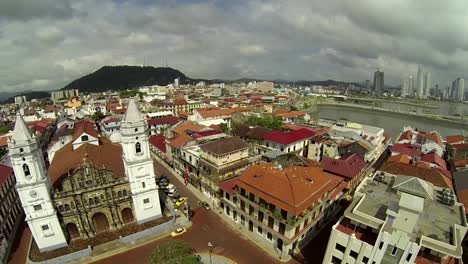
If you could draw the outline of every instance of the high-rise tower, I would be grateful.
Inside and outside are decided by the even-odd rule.
[[[374,73],[374,93],[379,96],[382,95],[384,87],[384,72],[380,71],[380,69]]]
[[[148,140],[148,126],[144,118],[137,108],[135,101],[131,99],[128,106],[126,114],[121,124],[121,128],[123,157],[126,175],[130,184],[134,213],[139,224],[156,219],[162,216],[159,197],[158,188],[156,184],[153,162],[150,154],[150,150]]]
[[[416,94],[418,98],[423,98],[424,96],[424,82],[423,71],[421,67],[418,68],[417,79],[416,88],[417,94]]]
[[[67,244],[63,231],[58,219],[56,211],[51,200],[50,193],[51,186],[49,177],[46,172],[44,160],[36,139],[29,129],[20,115],[17,115],[16,122],[12,137],[8,143],[10,158],[17,182],[17,191],[26,216],[26,220],[31,231],[35,241],[41,252],[49,251],[66,246]]]

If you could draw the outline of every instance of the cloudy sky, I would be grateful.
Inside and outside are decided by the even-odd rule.
[[[252,77],[268,79],[311,80],[330,79],[361,82],[371,78],[377,68],[384,70],[386,84],[399,85],[403,74],[415,74],[419,65],[432,72],[433,82],[445,85],[451,80],[468,72],[468,1],[408,0],[379,1],[373,0],[287,0],[210,0],[166,0],[162,1],[140,0],[79,0],[0,0],[0,91],[59,89],[74,79],[106,65],[162,65],[164,61],[193,78],[227,78]]]

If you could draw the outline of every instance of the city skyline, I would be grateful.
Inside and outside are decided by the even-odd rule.
[[[34,1],[24,0],[0,3],[0,46],[3,50],[0,61],[1,91],[42,90],[53,90],[61,88],[71,81],[96,70],[103,65],[145,65],[162,66],[167,62],[170,67],[177,68],[192,78],[223,79],[251,78],[297,80],[323,80],[330,79],[364,83],[378,69],[384,70],[387,84],[399,87],[403,73],[415,72],[419,64],[431,73],[432,84],[449,85],[453,79],[468,72],[467,51],[466,26],[461,22],[468,8],[468,4],[461,1],[454,1],[441,7],[437,1],[418,3],[378,3],[371,1],[361,1],[352,3],[297,1],[291,2],[269,1],[243,1],[235,5],[219,1],[185,1],[150,3],[146,1],[107,1],[74,3],[70,1],[46,1],[39,4]],[[425,16],[437,16],[445,21],[443,26],[426,20]],[[390,10],[399,10],[399,16],[377,16]]]

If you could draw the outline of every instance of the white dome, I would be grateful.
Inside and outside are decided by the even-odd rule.
[[[122,137],[120,133],[118,132],[114,132],[110,137],[111,142],[114,143],[121,143],[122,139]]]

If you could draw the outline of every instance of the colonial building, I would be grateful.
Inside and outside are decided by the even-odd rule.
[[[218,191],[218,183],[228,179],[239,175],[249,164],[249,145],[241,139],[237,137],[231,137],[217,140],[200,146],[199,162],[201,179],[201,190],[206,195],[215,198]]]
[[[23,220],[23,213],[19,199],[15,187],[16,182],[12,168],[2,164],[0,164],[0,263],[7,263],[8,258],[12,245],[15,240],[17,231]]]
[[[462,243],[468,227],[463,205],[457,202],[452,190],[437,187],[428,182],[417,178],[406,176],[399,176],[378,172],[373,179],[366,178],[356,191],[353,201],[346,210],[341,218],[332,228],[326,252],[322,263],[327,264],[334,263],[398,263],[402,264],[419,263],[439,263],[443,264],[460,263],[462,255]]]
[[[343,187],[341,178],[324,172],[318,167],[293,165],[285,168],[271,163],[260,163],[249,167],[242,175],[236,178],[220,183],[221,195],[220,206],[231,219],[251,232],[253,236],[259,243],[266,244],[280,256],[284,256],[305,246],[310,240],[331,217],[338,207],[336,201],[340,198]]]
[[[41,252],[48,251],[65,246],[69,240],[77,238],[90,238],[100,232],[119,228],[126,224],[135,221],[139,224],[161,217],[161,211],[158,190],[155,181],[155,175],[148,142],[148,126],[133,100],[131,100],[121,126],[121,144],[115,144],[100,136],[92,123],[85,123],[76,127],[71,141],[57,151],[51,164],[47,174],[42,156],[37,148],[36,138],[31,134],[19,115],[12,138],[9,144],[12,163],[17,180],[17,187],[26,218],[35,241]]]

